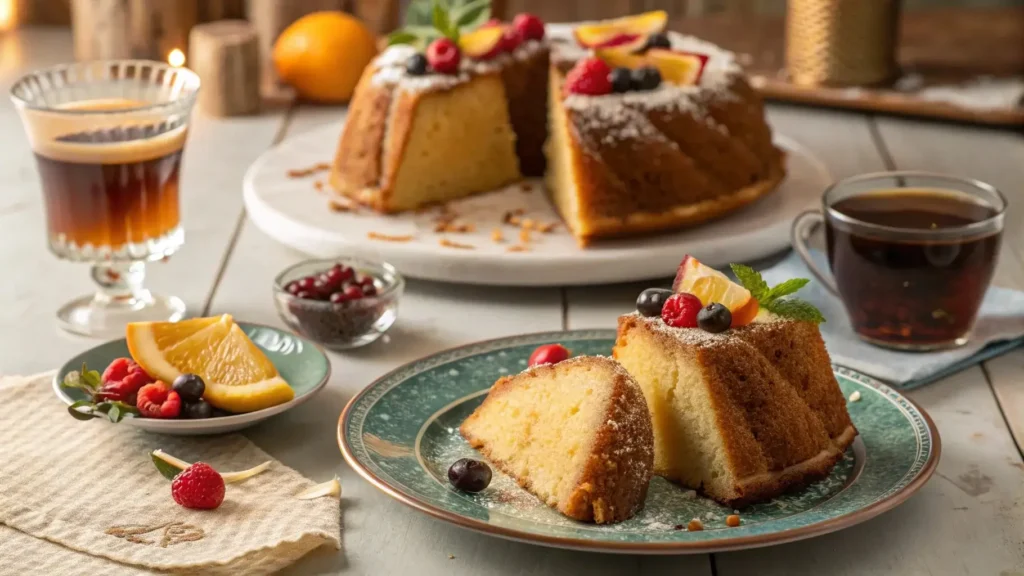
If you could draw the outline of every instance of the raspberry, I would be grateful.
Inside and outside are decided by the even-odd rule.
[[[526,13],[516,15],[513,21],[513,25],[519,33],[522,38],[526,40],[540,40],[544,38],[545,34],[545,29],[543,21],[538,17],[532,14]]]
[[[115,400],[135,404],[134,397],[141,387],[154,381],[154,379],[132,360],[127,358],[118,358],[107,367],[102,376],[102,386],[99,393],[100,398],[106,400]]]
[[[181,408],[181,400],[179,394],[171,389],[167,384],[161,381],[143,386],[137,393],[137,407],[141,415],[145,417],[167,419],[174,418],[179,415]]]
[[[605,62],[597,58],[588,58],[579,61],[566,76],[565,90],[573,94],[602,95],[612,92],[612,85],[609,77],[611,70]]]
[[[451,39],[445,38],[439,38],[431,43],[428,47],[426,53],[427,58],[430,65],[436,72],[444,74],[454,74],[458,72],[461,55],[458,47]]]
[[[210,466],[202,462],[196,462],[175,476],[171,485],[172,496],[177,503],[185,508],[196,509],[216,509],[223,501],[225,493],[225,484],[220,474]]]
[[[523,37],[515,27],[505,25],[500,43],[503,52],[512,52],[522,43]]]
[[[679,293],[671,296],[666,300],[661,313],[662,320],[668,325],[679,328],[694,328],[698,326],[697,316],[702,307],[701,300],[692,294],[686,293]]]
[[[504,25],[501,20],[497,18],[492,18],[479,27],[484,28],[499,27]]]
[[[570,351],[560,344],[541,345],[532,352],[527,365],[531,367],[544,364],[555,364],[564,360],[568,359],[570,355]]]

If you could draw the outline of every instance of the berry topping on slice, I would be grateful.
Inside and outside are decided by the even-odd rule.
[[[650,288],[645,290],[638,296],[636,304],[637,311],[642,315],[646,317],[657,317],[661,315],[663,307],[668,298],[674,294],[671,290],[656,288]]]
[[[186,508],[195,509],[214,509],[220,506],[224,499],[225,491],[225,484],[221,475],[210,466],[202,462],[196,462],[175,476],[171,484],[171,492],[175,502]]]
[[[546,364],[555,364],[569,358],[571,354],[569,350],[560,344],[550,344],[537,347],[532,353],[528,361],[528,366],[531,367]]]
[[[443,74],[455,74],[458,72],[461,55],[458,45],[449,38],[440,38],[433,41],[427,48],[426,55],[428,61],[431,67],[437,72]]]
[[[488,60],[505,51],[503,40],[505,31],[503,27],[499,26],[483,27],[471,32],[461,35],[459,39],[459,46],[466,56],[479,60]]]
[[[611,69],[604,61],[598,58],[588,58],[579,61],[567,74],[565,88],[568,93],[597,96],[612,93],[612,84],[610,78]]]
[[[683,293],[678,293],[671,296],[666,300],[661,312],[661,318],[668,325],[679,328],[694,328],[698,326],[697,317],[702,305],[700,299],[693,294]]]
[[[545,27],[543,21],[538,17],[529,13],[522,13],[515,16],[513,20],[513,26],[524,40],[540,40],[544,38],[545,34]]]
[[[637,15],[585,24],[577,27],[574,31],[574,35],[578,43],[582,46],[590,48],[596,48],[622,45],[633,42],[642,37],[663,32],[667,23],[667,13],[663,11],[654,11]]]
[[[630,91],[632,87],[632,74],[630,69],[622,67],[620,67],[613,70],[610,75],[610,79],[613,92],[622,93]]]
[[[719,333],[729,329],[732,322],[732,315],[728,308],[719,303],[713,303],[706,306],[699,311],[697,318],[698,326],[703,330],[714,333]]]
[[[425,55],[420,53],[416,53],[409,58],[406,62],[406,69],[407,73],[413,76],[419,76],[427,74],[429,69],[429,63]]]
[[[732,317],[731,327],[743,326],[750,323],[757,314],[759,307],[758,302],[747,288],[733,282],[722,273],[702,263],[694,257],[687,255],[680,265],[673,286],[674,292],[686,292],[696,296],[706,305],[717,302],[730,310]]]
[[[143,417],[166,419],[176,418],[180,414],[181,406],[181,399],[178,393],[162,381],[158,381],[144,386],[137,392],[137,408]]]
[[[518,48],[524,40],[519,31],[514,26],[505,26],[502,30],[503,32],[501,42],[502,50],[505,52],[511,52]]]
[[[699,83],[708,58],[707,55],[681,51],[656,48],[649,50],[646,54],[647,61],[658,70],[665,81],[677,85],[695,85]]]
[[[643,49],[648,50],[656,48],[671,49],[671,42],[667,35],[663,33],[650,34],[646,39]]]
[[[632,71],[631,85],[634,90],[642,91],[655,90],[661,83],[662,78],[657,68],[650,66],[645,66]]]
[[[489,484],[492,478],[492,472],[490,468],[486,463],[471,459],[463,458],[452,464],[448,471],[448,478],[450,483],[459,490],[466,492],[475,493],[484,490]]]

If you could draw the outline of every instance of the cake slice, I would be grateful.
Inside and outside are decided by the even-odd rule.
[[[697,328],[674,328],[658,317],[645,317],[637,313],[620,316],[614,356],[638,382],[650,407],[655,440],[655,473],[700,492],[728,506],[738,507],[770,498],[826,477],[856,436],[816,324],[765,316],[749,325],[714,334]]]
[[[462,435],[495,465],[544,502],[570,518],[599,523],[612,523],[628,519],[642,507],[652,472],[654,449],[650,414],[640,388],[630,375],[611,359],[600,357],[578,357],[555,364],[533,367],[517,375],[504,377],[493,385],[486,399],[460,427]]]

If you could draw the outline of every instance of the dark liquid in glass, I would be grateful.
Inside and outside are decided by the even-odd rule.
[[[950,343],[966,335],[972,326],[995,267],[1000,243],[1000,232],[977,233],[953,240],[935,241],[887,238],[864,230],[851,231],[846,224],[828,221],[826,229],[830,265],[855,330],[870,339],[911,346]],[[832,209],[859,221],[891,227],[927,230],[960,227],[996,216],[994,207],[957,193],[932,190],[895,189],[846,198],[833,205]]]

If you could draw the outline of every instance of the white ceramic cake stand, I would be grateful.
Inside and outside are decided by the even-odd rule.
[[[686,231],[602,242],[582,250],[562,224],[554,234],[532,233],[528,252],[509,252],[509,247],[518,243],[518,229],[500,224],[505,212],[523,208],[525,217],[541,222],[560,222],[539,181],[530,183],[532,190],[526,193],[519,184],[449,204],[463,222],[475,225],[475,233],[434,233],[437,211],[383,216],[364,208],[353,212],[336,212],[328,209],[330,194],[325,171],[305,178],[288,177],[288,172],[331,160],[342,125],[332,124],[289,139],[262,155],[249,169],[244,179],[244,201],[251,219],[260,229],[281,243],[313,256],[325,258],[350,255],[388,260],[408,277],[469,284],[532,286],[579,285],[645,280],[672,276],[684,254],[692,254],[711,266],[754,260],[773,254],[789,246],[790,223],[799,212],[817,205],[822,192],[832,179],[824,165],[803,147],[785,136],[776,136],[776,143],[787,151],[787,177],[777,191],[728,217]],[[410,242],[393,242],[369,239],[371,233],[393,236],[414,236]],[[506,242],[496,244],[491,237],[494,228],[501,228]],[[474,248],[462,249],[440,245],[442,238]],[[316,190],[315,181],[325,182],[321,191]]]

